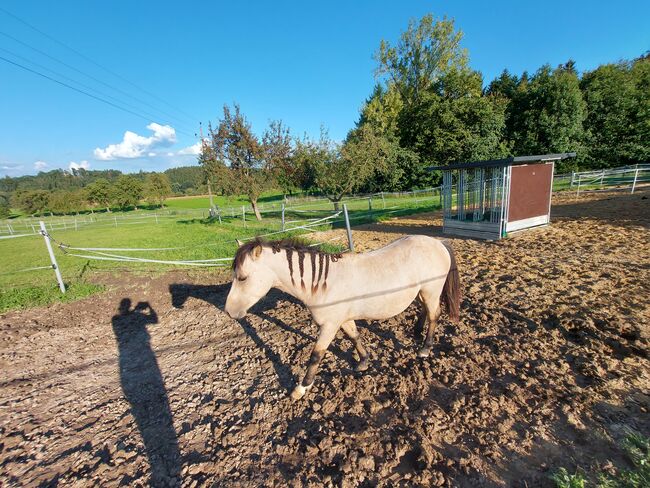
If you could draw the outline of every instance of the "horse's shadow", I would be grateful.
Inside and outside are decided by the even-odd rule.
[[[230,288],[230,283],[217,285],[199,285],[183,283],[169,285],[173,308],[182,308],[189,298],[198,298],[210,304],[223,311]],[[313,336],[288,324],[269,313],[282,303],[286,302],[302,306],[301,302],[290,295],[273,288],[267,295],[249,310],[249,314],[271,323],[284,330],[312,343],[316,340]],[[248,336],[264,353],[268,360],[272,363],[278,377],[281,386],[288,391],[293,387],[294,379],[290,367],[282,360],[281,356],[262,339],[255,328],[245,316],[244,318],[236,320]],[[352,351],[344,351],[339,347],[333,344],[328,348],[336,357],[347,363],[350,367],[349,371],[344,369],[347,373],[351,372],[355,363]]]

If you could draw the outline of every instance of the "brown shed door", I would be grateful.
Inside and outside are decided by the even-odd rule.
[[[553,168],[553,163],[539,164],[512,166],[510,189],[510,195],[508,221],[513,222],[529,218],[548,215],[551,195]]]

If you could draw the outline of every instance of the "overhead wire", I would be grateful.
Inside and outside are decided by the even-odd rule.
[[[163,103],[173,109],[184,115],[195,124],[197,118],[181,109],[171,104],[162,98],[154,94],[134,83],[117,73],[97,62],[91,58],[70,46],[34,26],[28,22],[0,6],[0,11],[11,17],[47,38],[74,53],[91,63],[132,86]]]
[[[150,118],[118,105],[110,101],[92,94],[88,92],[51,77],[47,75],[1,56],[0,59],[1,60],[44,78],[82,94],[109,105],[130,114],[148,121],[150,121]],[[188,134],[179,130],[176,132],[181,132],[187,135]]]
[[[140,111],[143,114],[147,115],[152,118],[146,120],[154,120],[159,119],[159,116],[143,110],[122,100],[116,98],[106,93],[102,92],[91,86],[74,79],[66,75],[56,71],[18,54],[4,48],[0,47],[0,51],[7,53],[12,56],[48,72],[52,73],[52,74],[76,84],[88,90],[92,91],[100,95],[132,109]],[[180,130],[175,128],[176,131],[181,132]]]
[[[7,33],[0,31],[0,35],[10,39],[15,42],[32,50],[68,68],[69,69],[89,78],[98,83],[104,86],[153,109],[167,117],[154,116],[158,119],[163,119],[171,117],[172,119],[176,119],[175,125],[178,125],[179,119],[176,117],[160,109],[155,107],[149,103],[138,98],[121,89],[111,85],[100,79],[79,69],[72,65],[53,56],[48,53],[25,42]],[[177,131],[187,135],[193,135],[181,130],[177,129]],[[172,121],[166,120],[162,120],[168,124]],[[182,122],[182,126],[186,124],[186,122]]]

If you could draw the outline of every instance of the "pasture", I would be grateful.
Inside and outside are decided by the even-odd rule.
[[[280,234],[282,228],[280,202],[272,200],[262,203],[263,220],[257,223],[248,206],[244,222],[241,207],[223,207],[221,223],[216,219],[207,219],[207,210],[199,208],[173,208],[175,200],[170,200],[170,209],[104,213],[91,215],[51,217],[44,218],[48,231],[57,242],[80,248],[144,249],[144,251],[108,251],[113,255],[164,261],[205,260],[232,257],[236,249],[235,238],[244,239],[255,235],[273,233],[277,237],[306,234],[311,231],[344,226],[343,214],[330,219],[335,213],[331,203],[321,200],[302,200],[285,211],[286,230],[295,230]],[[58,263],[70,292],[60,295],[52,270],[21,271],[50,264],[42,236],[35,234],[29,236],[0,240],[0,311],[45,304],[61,300],[72,300],[103,290],[104,274],[118,271],[154,274],[172,269],[180,265],[145,262],[132,262],[105,260],[109,255],[70,250],[67,254],[55,247]],[[375,221],[397,215],[438,209],[439,197],[430,191],[375,199],[369,205],[368,198],[349,199],[345,202],[348,206],[352,226]],[[38,219],[13,219],[10,224],[13,234],[32,233],[38,231]],[[321,219],[325,219],[322,225],[302,229]],[[70,254],[91,255],[98,259],[82,258]],[[10,235],[5,224],[0,237]],[[348,245],[343,238],[331,245]],[[195,198],[199,205],[205,203],[201,198]],[[215,268],[203,268],[209,273]],[[149,251],[145,249],[168,249]]]
[[[554,195],[552,225],[497,242],[450,239],[457,256],[464,296],[460,323],[452,325],[442,316],[430,358],[423,360],[415,356],[422,337],[413,330],[418,304],[391,320],[358,324],[371,356],[369,371],[355,374],[353,345],[339,335],[323,360],[315,385],[303,401],[292,403],[287,395],[303,372],[317,331],[302,304],[277,290],[262,300],[244,320],[232,320],[222,311],[229,287],[229,272],[154,269],[156,274],[126,273],[106,262],[105,291],[76,302],[2,314],[0,359],[5,375],[0,385],[3,409],[0,485],[100,485],[223,486],[551,486],[550,476],[560,467],[583,470],[593,482],[597,474],[631,467],[620,446],[628,428],[649,435],[650,192],[644,189],[634,194],[596,193],[577,200],[573,194]],[[72,231],[61,238],[94,244],[163,246],[170,235],[189,244],[210,243],[218,234],[218,224],[179,221],[147,226],[149,236],[138,241],[107,231]],[[375,249],[405,234],[439,235],[441,219],[436,211],[406,216],[386,215],[354,229],[356,251]],[[309,237],[321,242],[344,234],[336,227]],[[13,239],[13,261],[25,253],[38,253]],[[207,251],[197,247],[191,257],[231,252],[229,248]],[[62,269],[73,268],[73,261],[61,261]],[[130,313],[117,313],[126,303]]]

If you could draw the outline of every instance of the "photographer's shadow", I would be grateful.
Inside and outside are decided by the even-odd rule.
[[[119,354],[119,370],[121,385],[144,444],[151,471],[150,486],[181,486],[181,457],[176,433],[173,424],[173,418],[162,375],[155,355],[151,347],[147,326],[158,322],[157,314],[147,302],[140,302],[131,310],[131,299],[125,298],[120,301],[118,313],[111,319]]]

